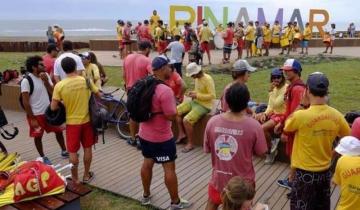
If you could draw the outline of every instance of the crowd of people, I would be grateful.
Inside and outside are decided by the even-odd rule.
[[[279,142],[283,141],[291,163],[288,178],[276,181],[281,186],[289,189],[290,208],[294,210],[330,209],[331,181],[340,186],[341,197],[337,209],[356,209],[360,203],[360,181],[359,177],[360,145],[360,118],[351,123],[352,129],[341,113],[328,105],[329,81],[326,75],[320,72],[315,72],[309,75],[305,83],[301,78],[303,68],[297,59],[287,59],[283,65],[272,70],[269,75],[270,83],[269,98],[267,108],[254,110],[250,107],[251,101],[250,93],[246,84],[252,72],[257,70],[239,56],[232,67],[231,74],[233,81],[225,87],[221,96],[219,113],[211,117],[206,126],[204,133],[203,148],[205,153],[210,153],[212,164],[212,174],[209,180],[207,210],[216,210],[221,205],[224,210],[255,209],[268,209],[264,203],[253,206],[256,182],[252,156],[265,157],[265,164],[272,164],[277,154]],[[144,158],[141,170],[143,193],[141,200],[141,205],[150,205],[152,196],[150,189],[154,164],[161,164],[164,171],[164,181],[171,199],[170,210],[190,208],[191,203],[179,195],[175,161],[177,157],[176,144],[186,143],[181,152],[186,154],[194,149],[193,129],[195,124],[212,110],[215,97],[215,83],[211,75],[206,73],[195,57],[186,67],[185,76],[194,79],[194,89],[188,91],[182,76],[182,61],[185,53],[199,47],[208,54],[209,64],[211,59],[208,43],[212,33],[206,21],[195,31],[186,23],[184,34],[180,34],[181,30],[172,30],[178,32],[170,44],[164,44],[161,18],[155,12],[149,22],[152,26],[145,22],[137,28],[150,36],[144,40],[141,34],[137,52],[127,53],[131,51],[123,32],[120,46],[124,50],[123,79],[127,93],[142,79],[152,77],[159,81],[155,88],[151,103],[151,116],[148,121],[140,122],[130,119],[129,125],[131,137],[126,141],[141,150]],[[27,75],[21,82],[21,94],[30,130],[30,137],[34,138],[35,145],[39,154],[47,164],[52,164],[42,150],[41,138],[44,132],[54,132],[61,149],[61,156],[68,159],[74,165],[71,171],[75,183],[90,183],[95,175],[91,169],[92,147],[97,141],[97,137],[90,123],[89,100],[91,93],[100,98],[102,94],[102,86],[107,80],[105,71],[93,52],[75,53],[71,41],[63,41],[62,46],[62,55],[57,55],[60,50],[55,44],[49,44],[46,55],[29,57],[26,62]],[[263,27],[250,21],[246,29],[241,23],[233,30],[234,24],[230,22],[224,34],[224,62],[228,62],[234,37],[240,47],[246,47],[248,57],[253,55],[251,44],[256,43],[256,53],[262,54],[262,46],[267,46],[270,40],[277,38],[281,41],[284,35],[289,43],[282,51],[288,53],[295,48],[296,24],[290,22],[283,33],[278,21],[271,30],[269,23]],[[45,119],[46,108],[50,105],[50,111],[66,109],[66,127],[48,125]],[[149,57],[152,47],[153,36],[147,28],[154,27],[157,47],[160,54],[152,60]],[[84,151],[84,173],[81,180],[78,174],[79,159],[78,153],[81,145]],[[311,37],[311,31],[308,26],[303,32],[302,47],[307,48],[307,42]],[[331,168],[333,158],[339,158],[334,174]],[[178,128],[178,135],[174,136],[172,129],[172,121]],[[167,50],[171,51],[171,56],[166,56]],[[62,134],[65,129],[66,142]],[[337,145],[336,139],[341,139]]]
[[[312,39],[313,34],[309,24],[307,22],[303,31],[296,22],[289,22],[283,28],[277,20],[272,26],[268,23],[261,23],[258,21],[250,21],[247,23],[240,22],[236,24],[230,21],[224,29],[221,24],[214,30],[211,29],[206,19],[203,19],[201,24],[194,28],[187,21],[182,28],[177,21],[171,29],[167,23],[162,20],[155,9],[150,19],[139,22],[136,27],[132,27],[132,23],[129,21],[118,20],[117,31],[117,36],[119,43],[119,47],[121,58],[125,58],[127,54],[132,53],[131,42],[136,42],[147,41],[151,42],[159,54],[164,54],[172,42],[180,42],[184,47],[183,53],[188,53],[189,57],[189,62],[195,62],[199,64],[203,64],[203,55],[206,54],[209,64],[211,64],[211,47],[210,43],[213,39],[216,46],[217,44],[216,37],[220,37],[223,41],[223,44],[219,44],[223,51],[223,63],[228,63],[233,49],[237,49],[237,59],[243,58],[243,51],[246,51],[246,58],[257,56],[269,56],[269,48],[281,48],[280,56],[285,53],[288,55],[292,52],[296,52],[298,48],[301,48],[300,54],[308,54],[309,41]],[[326,47],[324,53],[328,53],[328,48],[331,48],[330,55],[333,51],[334,43],[336,36],[335,24],[331,24],[331,30],[324,34],[323,41]]]

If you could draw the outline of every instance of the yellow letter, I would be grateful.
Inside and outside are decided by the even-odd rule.
[[[15,191],[14,192],[16,196],[24,195],[26,192],[20,182],[19,181],[15,187]]]
[[[39,188],[37,187],[39,187],[36,179],[35,178],[33,179],[28,180],[27,184],[26,185],[26,189],[30,192],[37,192]]]
[[[47,188],[48,184],[47,186],[47,181],[48,181],[50,177],[49,178],[49,173],[45,171],[45,173],[44,171],[41,175],[41,178],[42,184],[44,188]]]
[[[195,20],[195,11],[189,6],[185,6],[171,5],[170,8],[170,28],[174,27],[177,20],[179,23],[179,25],[184,25],[185,22],[189,22],[192,24]],[[191,16],[187,19],[183,19],[179,20],[176,19],[176,12],[185,12],[189,14]]]
[[[309,25],[312,31],[313,27],[316,26],[318,30],[319,31],[321,36],[325,35],[324,34],[324,32],[323,27],[328,24],[329,19],[329,15],[327,11],[326,10],[316,9],[310,9],[309,21]],[[323,15],[324,17],[323,21],[320,21],[318,22],[314,20],[315,15]]]

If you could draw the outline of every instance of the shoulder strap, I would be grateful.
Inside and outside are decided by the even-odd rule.
[[[25,74],[23,79],[26,79],[28,81],[30,89],[29,95],[33,95],[32,94],[34,90],[34,83],[32,79],[29,74]]]

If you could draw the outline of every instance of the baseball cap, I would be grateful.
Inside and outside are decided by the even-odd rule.
[[[299,61],[295,59],[287,59],[284,64],[282,68],[281,66],[281,70],[288,71],[292,70],[298,72],[296,73],[300,73],[302,70],[302,69],[301,65]]]
[[[153,70],[157,70],[161,68],[166,65],[170,64],[174,64],[175,62],[174,60],[170,60],[170,59],[163,55],[161,55],[156,57],[155,57],[152,62],[152,68]]]
[[[314,72],[308,76],[307,82],[307,86],[312,90],[325,91],[327,91],[329,86],[329,81],[325,74],[324,74],[320,72]]]
[[[254,67],[253,67],[245,60],[239,59],[241,60],[237,60],[233,65],[233,69],[231,71],[239,72],[242,71],[248,71],[253,72],[257,69]]]
[[[78,55],[83,59],[90,59],[90,55],[89,52],[84,52]]]
[[[274,68],[271,73],[271,76],[282,76],[283,74],[282,70],[281,70],[278,68]]]
[[[351,136],[346,136],[341,139],[339,144],[338,145],[335,149],[336,152],[342,155],[356,156],[360,155],[360,140],[355,137]]]
[[[186,76],[189,77],[190,77],[197,74],[201,71],[201,66],[196,64],[197,63],[193,62],[189,64],[188,64],[186,68]]]
[[[359,117],[355,119],[352,125],[352,128],[351,135],[355,137],[360,140],[360,117]]]

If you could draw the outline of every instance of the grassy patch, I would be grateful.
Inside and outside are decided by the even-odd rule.
[[[109,210],[107,209],[116,210],[154,210],[157,208],[149,207],[145,207],[140,205],[139,202],[131,199],[120,196],[95,188],[94,187],[92,192],[86,196],[81,198],[81,209],[86,210],[96,210],[100,209]]]

